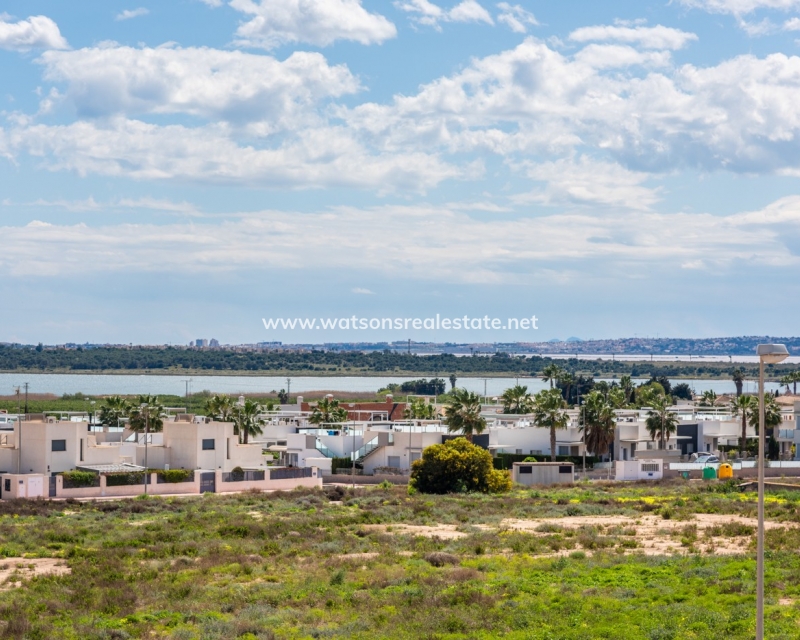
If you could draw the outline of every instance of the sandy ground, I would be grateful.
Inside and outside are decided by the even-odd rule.
[[[63,559],[54,558],[29,559],[25,558],[5,558],[0,561],[0,591],[22,586],[23,581],[39,575],[65,575],[71,571]]]
[[[732,523],[755,528],[758,520],[734,515],[697,514],[690,520],[667,520],[655,515],[644,515],[636,518],[624,516],[583,516],[530,520],[508,519],[502,521],[499,526],[477,525],[478,529],[488,532],[498,532],[504,530],[518,531],[538,536],[545,536],[571,529],[577,530],[583,527],[593,527],[599,535],[614,535],[619,540],[636,540],[636,548],[625,548],[625,553],[643,553],[647,555],[667,555],[693,553],[728,555],[747,553],[756,534],[733,536],[710,535],[706,530]],[[363,525],[363,529],[398,535],[420,536],[450,540],[466,537],[468,534],[455,525],[442,524],[429,526],[400,524],[384,525]],[[542,556],[563,556],[582,549],[578,544],[576,548],[546,554]],[[765,528],[772,529],[797,525],[766,521]],[[685,531],[687,527],[696,527],[696,537],[686,536]]]

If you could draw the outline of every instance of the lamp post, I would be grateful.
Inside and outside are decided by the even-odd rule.
[[[147,495],[148,465],[148,416],[149,412],[147,403],[143,403],[139,406],[143,414],[144,412],[145,422],[145,458],[144,465],[145,469],[144,474],[144,494]]]
[[[756,640],[763,640],[764,636],[764,512],[764,475],[765,453],[765,416],[764,393],[764,364],[776,364],[786,359],[789,354],[784,344],[762,344],[757,346],[757,354],[759,358],[759,425],[758,474],[758,519],[757,542],[757,603]]]

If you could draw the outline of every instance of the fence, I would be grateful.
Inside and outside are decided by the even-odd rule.
[[[304,478],[309,478],[313,477],[313,472],[312,468],[279,468],[277,469],[270,469],[270,480],[280,480]]]
[[[175,484],[187,482],[195,482],[195,473],[193,470],[185,471],[181,469],[171,470],[157,473],[157,484]]]
[[[221,475],[221,481],[225,482],[262,481],[265,480],[265,471],[261,470],[246,470],[241,472],[223,472]]]
[[[73,489],[95,487],[100,487],[100,478],[99,474],[93,474],[93,478],[84,477],[84,475],[92,472],[68,472],[62,475],[63,483],[63,487],[69,489]]]

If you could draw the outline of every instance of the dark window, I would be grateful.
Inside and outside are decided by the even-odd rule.
[[[202,442],[202,449],[205,450],[214,450],[215,448],[215,440],[213,439],[203,439]]]
[[[54,452],[65,451],[67,450],[66,445],[66,440],[62,439],[60,440],[52,440],[52,446],[51,450]]]
[[[11,489],[11,483],[10,479],[5,479],[4,488],[5,491],[10,491]]]
[[[532,474],[532,466],[520,466],[519,469],[519,474]]]
[[[559,468],[559,473],[562,474],[572,473],[573,469],[572,465],[560,465]]]

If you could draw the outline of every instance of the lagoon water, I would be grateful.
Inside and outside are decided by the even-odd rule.
[[[190,394],[205,390],[219,393],[238,394],[261,394],[287,388],[287,379],[283,377],[272,377],[239,375],[223,376],[198,376],[142,375],[70,374],[39,374],[5,373],[0,375],[0,395],[11,395],[16,387],[29,383],[29,394],[51,393],[58,396],[80,392],[89,395],[112,395],[157,394],[184,395],[188,387]],[[290,387],[292,395],[311,391],[326,390],[342,392],[374,392],[391,383],[399,384],[414,378],[402,377],[368,377],[364,376],[342,377],[292,377]],[[547,387],[546,383],[537,378],[522,377],[488,378],[458,378],[457,386],[464,387],[473,392],[495,396],[517,383],[527,386],[529,391],[534,393]],[[719,394],[736,392],[732,380],[673,380],[673,384],[679,382],[687,382],[697,394],[709,389]],[[757,392],[757,382],[748,380],[745,384],[745,392]],[[769,392],[779,388],[777,383],[767,383],[766,387]]]

